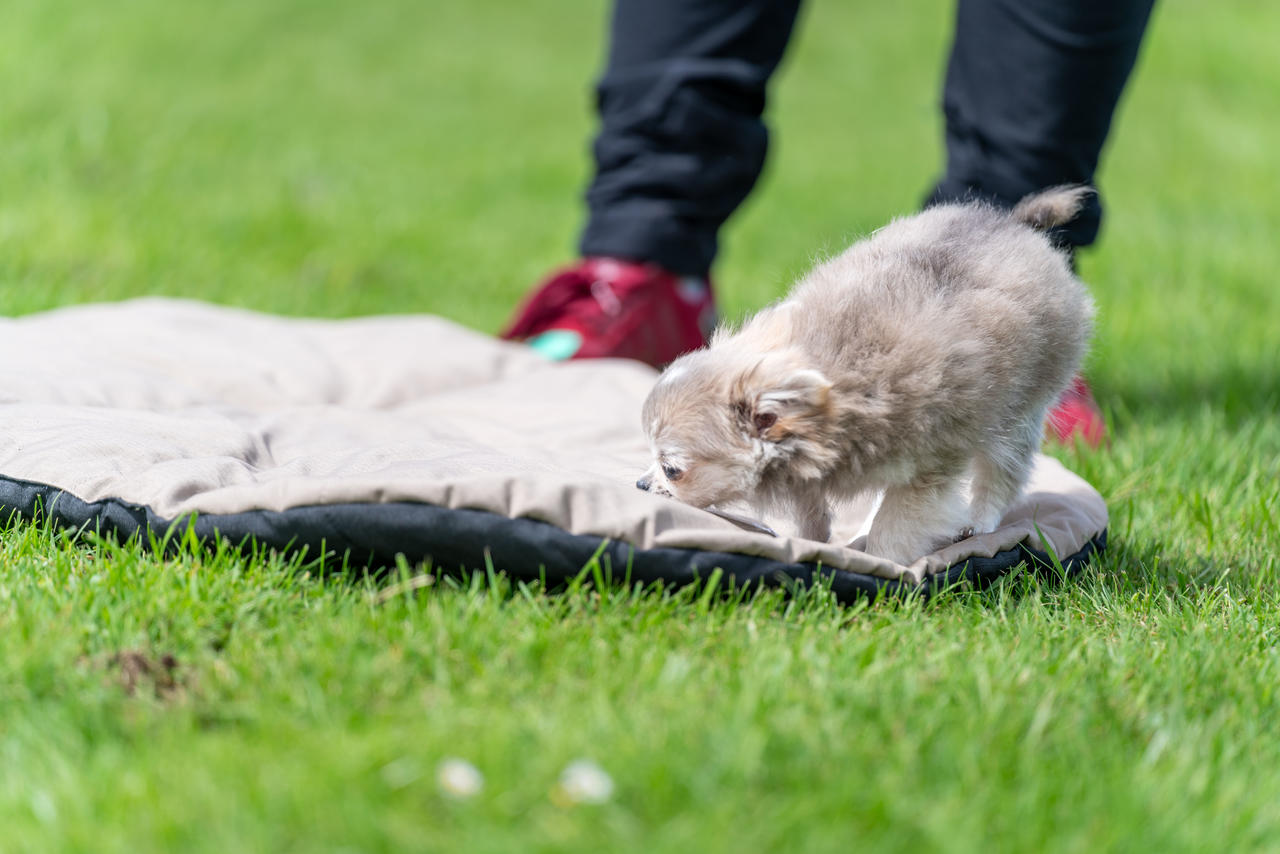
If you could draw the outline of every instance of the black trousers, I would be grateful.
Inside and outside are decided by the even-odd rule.
[[[596,172],[587,193],[589,217],[580,242],[581,253],[655,262],[680,274],[705,274],[716,255],[718,229],[752,189],[763,166],[769,136],[762,120],[767,84],[788,45],[800,0],[615,0],[608,64],[597,90],[601,128],[594,145]],[[980,197],[1008,207],[1034,190],[1069,182],[1092,182],[1117,102],[1132,69],[1154,0],[958,0],[955,34],[944,85],[946,168],[926,203]],[[1103,210],[1097,197],[1079,219],[1057,236],[1065,245],[1085,246],[1095,239]]]

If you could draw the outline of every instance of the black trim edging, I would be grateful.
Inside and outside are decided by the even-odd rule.
[[[395,565],[398,554],[412,564],[428,561],[439,568],[480,568],[486,561],[523,581],[543,579],[552,585],[571,581],[597,554],[616,580],[683,585],[697,582],[718,567],[732,586],[810,586],[819,577],[828,580],[833,593],[842,603],[883,593],[931,592],[965,581],[983,588],[1026,561],[1041,570],[1054,568],[1049,554],[1021,545],[988,558],[974,557],[926,580],[922,585],[806,563],[785,563],[752,555],[673,548],[639,549],[620,541],[570,533],[550,523],[473,509],[450,509],[422,503],[354,503],[303,506],[281,511],[257,510],[231,514],[163,518],[147,507],[113,498],[88,503],[54,486],[0,477],[0,526],[16,514],[30,521],[45,517],[61,527],[111,534],[122,540],[151,533],[160,541],[178,539],[193,525],[196,538],[205,543],[220,538],[247,549],[252,543],[285,552],[349,555],[351,562],[377,569]],[[1105,528],[1079,551],[1059,560],[1070,576],[1106,547]]]

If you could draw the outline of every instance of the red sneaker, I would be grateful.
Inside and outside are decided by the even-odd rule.
[[[632,358],[660,368],[681,354],[701,347],[715,322],[714,298],[709,280],[699,277],[680,277],[652,264],[643,264],[602,257],[592,257],[559,271],[543,282],[527,299],[501,338],[522,341],[553,360],[612,357]]]
[[[1064,445],[1071,445],[1077,437],[1091,448],[1099,448],[1106,440],[1106,427],[1100,410],[1089,387],[1083,378],[1077,375],[1052,408],[1046,422],[1046,436]]]

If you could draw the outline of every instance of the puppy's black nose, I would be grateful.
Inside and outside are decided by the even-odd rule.
[[[651,486],[651,480],[643,477],[634,484],[639,489],[645,491],[649,491]]]

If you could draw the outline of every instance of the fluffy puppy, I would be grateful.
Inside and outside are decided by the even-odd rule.
[[[1043,231],[1073,219],[1090,189],[1062,187],[1027,197],[1009,212],[982,203],[944,204],[890,224],[804,275],[786,300],[757,313],[738,330],[719,329],[706,348],[681,356],[665,370],[645,402],[641,419],[656,460],[636,486],[701,507],[747,501],[760,513],[780,512],[794,519],[800,537],[828,541],[833,503],[878,489],[884,496],[868,535],[868,551],[905,565],[961,537],[993,530],[1024,486],[1048,409],[1078,369],[1091,331],[1092,303],[1064,253],[1054,248]]]

